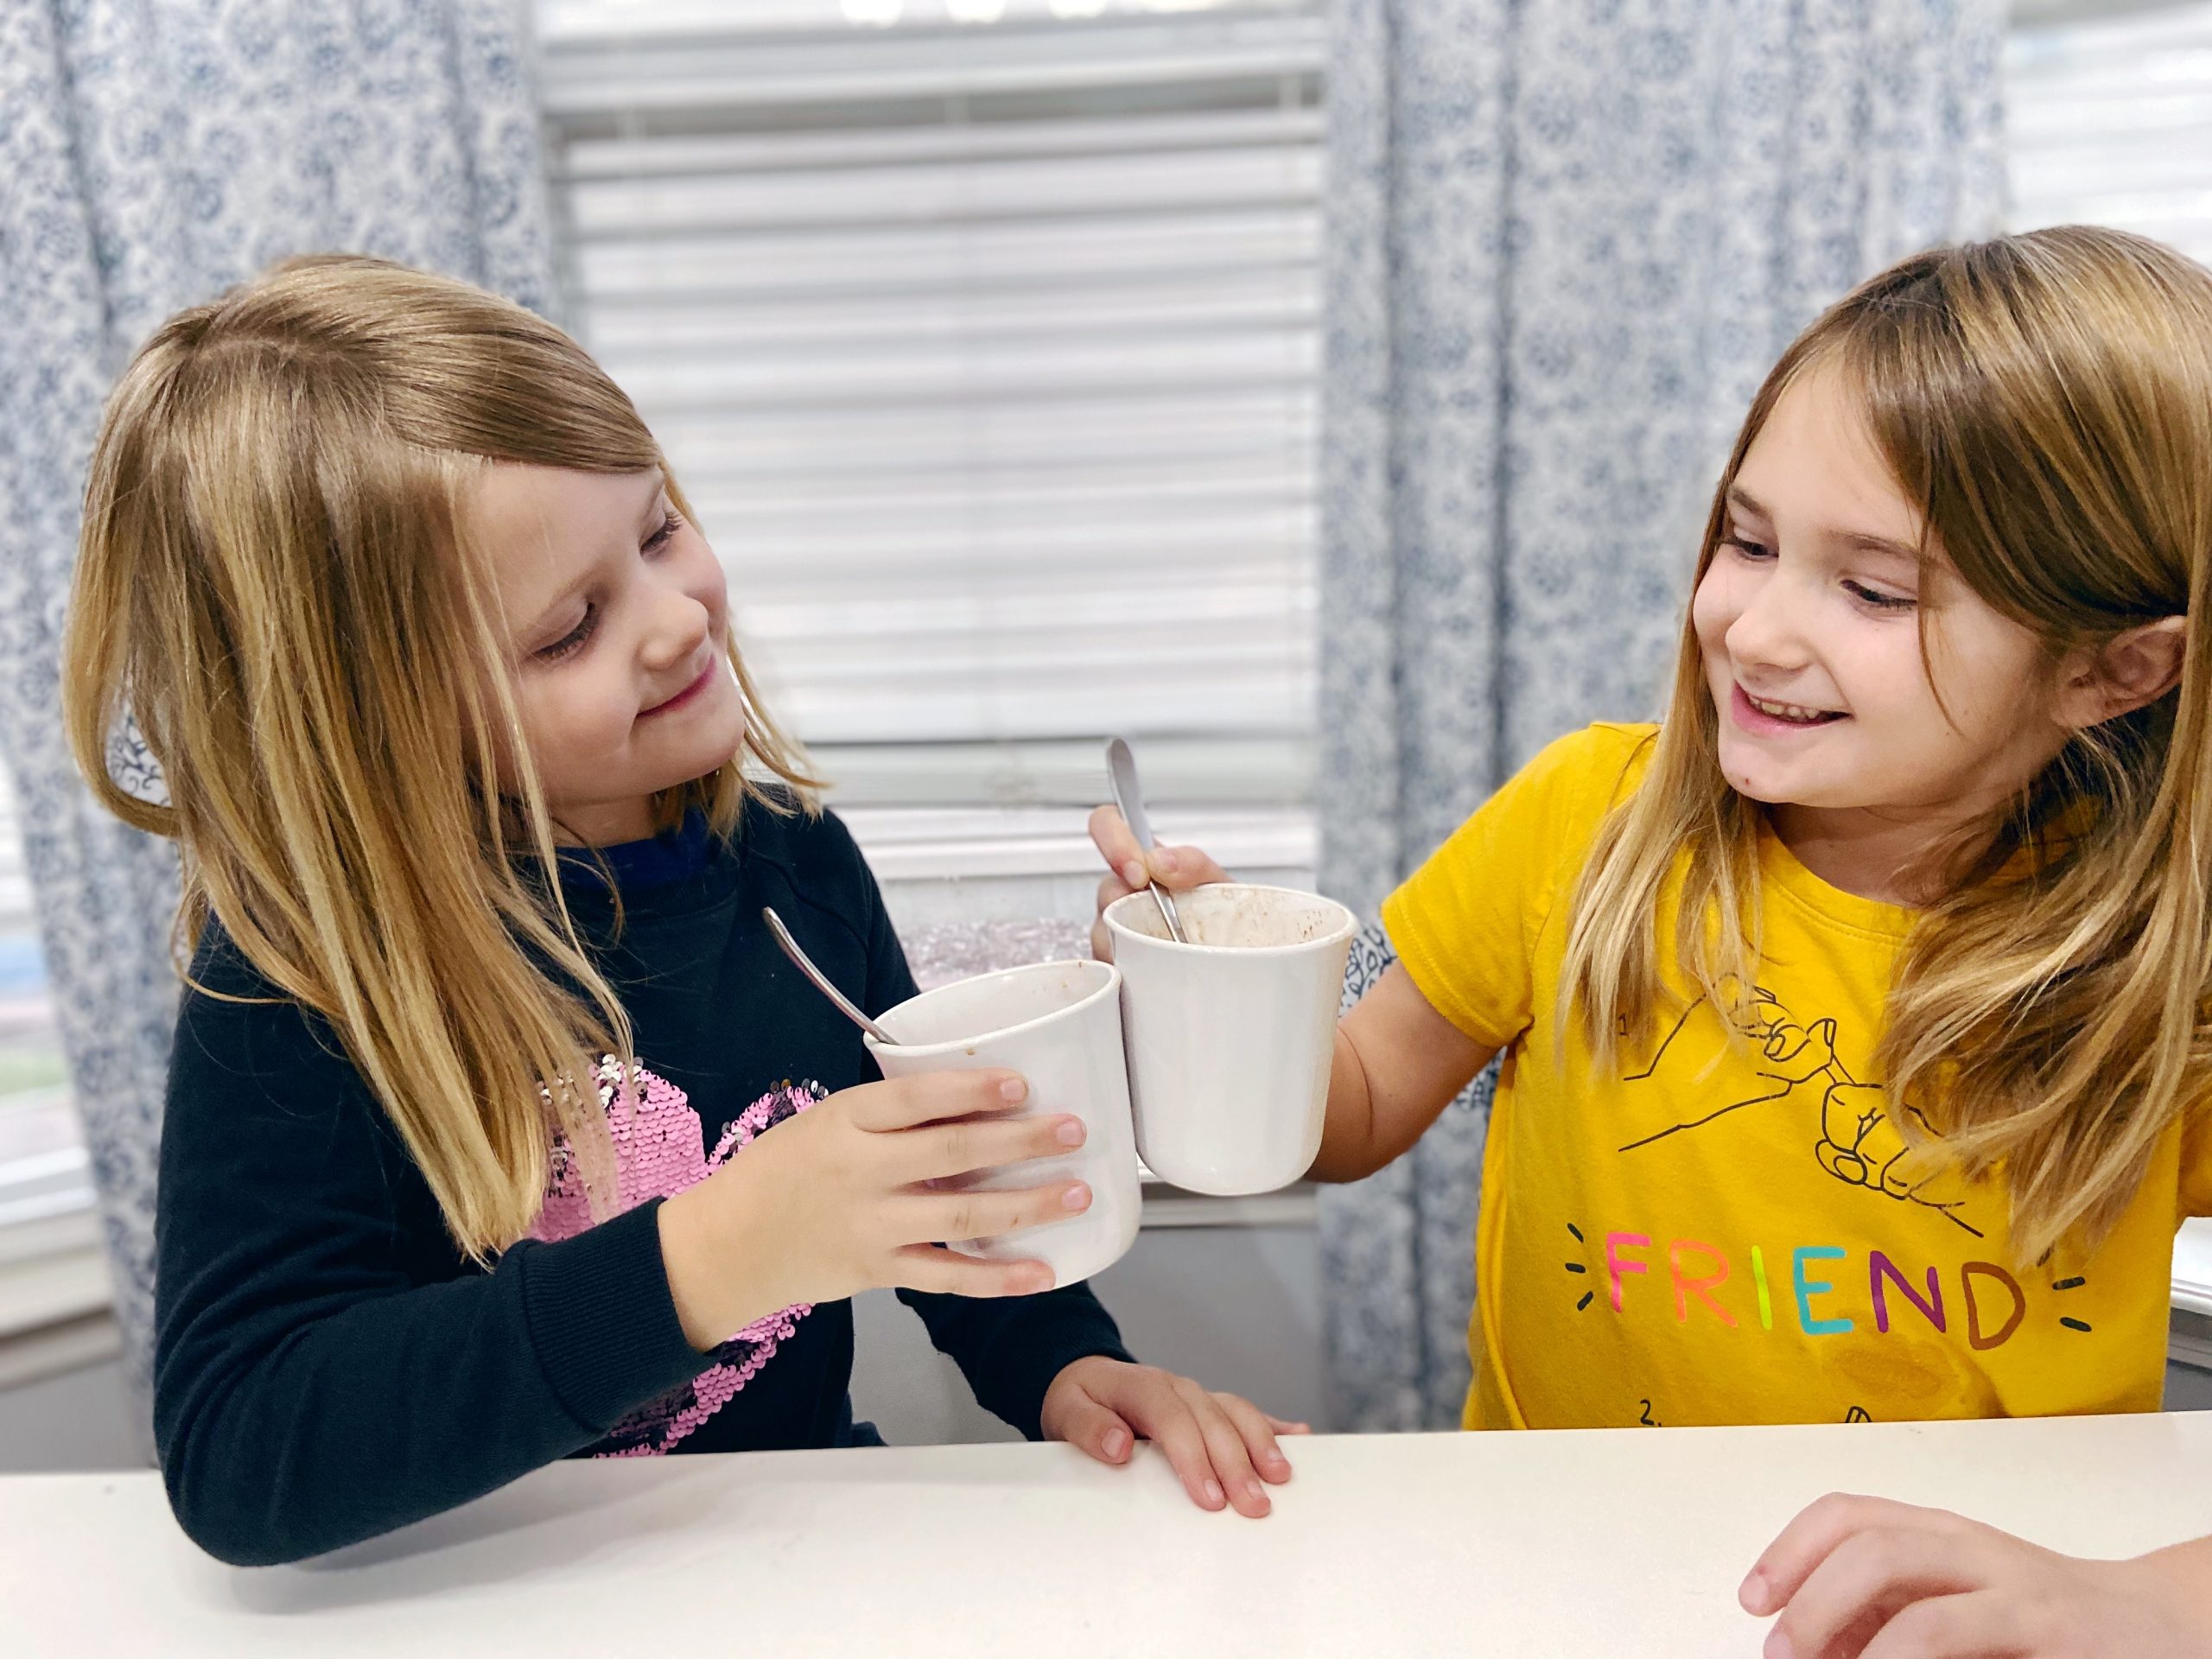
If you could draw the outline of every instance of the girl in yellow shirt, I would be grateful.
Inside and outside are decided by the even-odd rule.
[[[2172,1233],[2183,1216],[2212,1212],[2212,275],[2160,245],[2116,232],[2070,227],[1920,255],[1869,281],[1791,346],[1756,397],[1713,499],[1664,721],[1593,728],[1556,742],[1480,809],[1384,905],[1399,962],[1339,1027],[1318,1179],[1357,1180],[1405,1153],[1483,1066],[1503,1054],[1484,1167],[1468,1427],[1805,1422],[2156,1409],[2161,1399]],[[1833,1498],[1792,1523],[1744,1586],[1751,1611],[1783,1611],[1768,1655],[2200,1653],[2212,1643],[2212,1539],[2129,1563],[2075,1563],[1942,1514]],[[1102,909],[1147,874],[1119,817],[1101,809]],[[1197,849],[1154,850],[1152,872],[1176,887],[1224,878]]]

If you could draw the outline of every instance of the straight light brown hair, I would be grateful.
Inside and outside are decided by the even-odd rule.
[[[2212,1084],[2206,859],[2212,856],[2212,632],[2205,626],[2212,563],[2212,274],[2162,245],[2110,230],[2068,226],[1923,253],[1874,277],[1822,315],[1785,353],[1755,397],[1714,497],[1696,569],[1701,580],[1727,530],[1726,496],[1751,444],[1784,391],[1815,366],[1840,372],[1901,491],[1924,515],[1927,549],[1993,609],[2035,634],[2051,661],[2163,618],[2187,618],[2179,687],[2136,712],[2077,733],[2021,798],[1941,855],[1925,875],[1934,893],[1902,951],[1877,1057],[1897,1125],[1924,1165],[2000,1178],[2010,1196],[2014,1252],[2033,1261],[2071,1235],[2091,1245],[2107,1233],[2139,1189],[2158,1143]],[[1560,1017],[1574,1009],[1599,1064],[1650,1041],[1663,1003],[1662,956],[1723,1012],[1740,1002],[1758,957],[1759,806],[1729,786],[1718,765],[1717,720],[1694,626],[1684,627],[1669,705],[1643,783],[1607,819],[1574,893]],[[1660,938],[1662,892],[1678,868],[1684,880],[1672,941]],[[1902,1104],[1923,1112],[1941,1138],[1933,1142]]]
[[[487,563],[470,531],[469,499],[486,467],[499,461],[622,474],[667,465],[628,398],[567,334],[520,307],[464,283],[366,257],[299,258],[162,325],[112,392],[92,461],[64,659],[64,714],[78,763],[104,804],[129,823],[181,842],[180,954],[188,961],[212,915],[273,985],[328,1021],[404,1141],[461,1249],[480,1260],[526,1233],[542,1205],[556,1130],[566,1135],[599,1209],[612,1192],[612,1151],[593,1077],[599,1056],[631,1054],[629,1022],[580,939],[553,872],[557,840],[518,714],[511,645]],[[816,780],[764,710],[733,646],[747,717],[744,747],[719,770],[654,798],[657,826],[702,808],[715,834],[731,836],[762,771],[810,810]],[[162,769],[168,804],[141,800],[109,775],[107,747],[127,715]]]

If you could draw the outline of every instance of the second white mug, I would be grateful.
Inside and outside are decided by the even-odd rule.
[[[1195,1192],[1228,1196],[1269,1192],[1296,1181],[1310,1167],[1321,1142],[1342,983],[1357,918],[1344,906],[1316,894],[1245,883],[1203,886],[1175,895],[1185,944],[1170,939],[1152,893],[1138,891],[1109,906],[1103,915],[1122,980],[1122,1014],[1137,1147],[1148,1168],[1166,1180]]]

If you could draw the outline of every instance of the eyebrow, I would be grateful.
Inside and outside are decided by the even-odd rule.
[[[1900,557],[1919,563],[1923,556],[1922,548],[1859,531],[1839,531],[1829,532],[1845,544],[1857,550],[1879,555]],[[1772,513],[1739,485],[1731,483],[1725,498],[1729,506],[1771,523]]]

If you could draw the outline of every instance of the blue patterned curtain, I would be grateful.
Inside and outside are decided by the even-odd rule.
[[[1859,279],[1915,249],[1994,231],[2002,205],[1999,0],[1335,0],[1332,13],[1323,473],[1323,887],[1363,913],[1548,738],[1594,720],[1655,713],[1713,480],[1756,384],[1796,331]],[[1466,1382],[1471,1242],[1487,1093],[1479,1092],[1389,1172],[1323,1199],[1330,1359],[1344,1427],[1404,1429],[1455,1423]]]
[[[16,789],[51,984],[103,1211],[130,1375],[143,1389],[148,1370],[155,1153],[176,987],[167,948],[176,880],[171,849],[104,817],[74,774],[59,727],[58,643],[74,551],[84,469],[106,390],[138,342],[163,318],[296,251],[366,251],[466,276],[546,310],[554,288],[537,118],[524,73],[521,18],[504,0],[12,0],[0,8],[0,741]]]

